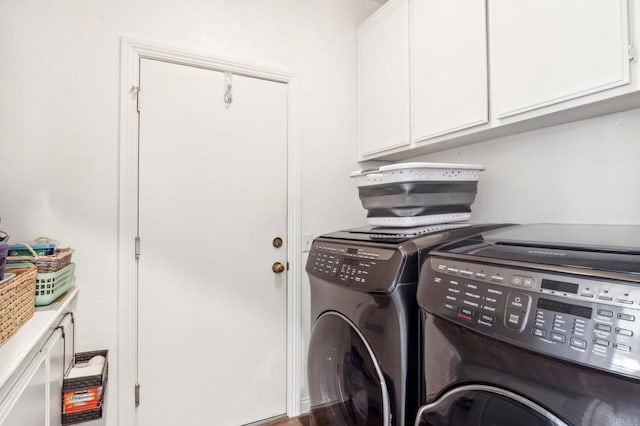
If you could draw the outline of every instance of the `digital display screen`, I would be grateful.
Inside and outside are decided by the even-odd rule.
[[[569,304],[557,301],[541,298],[538,301],[537,306],[538,308],[552,311],[559,312],[591,319],[593,310],[592,308],[576,305]]]
[[[349,254],[356,254],[358,253],[358,249],[356,248],[347,248],[346,253]]]
[[[577,294],[579,286],[578,284],[551,280],[543,279],[541,285],[542,289],[545,289],[563,292]]]

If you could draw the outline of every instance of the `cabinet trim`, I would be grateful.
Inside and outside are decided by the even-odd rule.
[[[435,132],[419,137],[417,137],[413,142],[417,145],[426,144],[431,142],[430,140],[438,137],[450,134],[480,126],[488,124],[489,122],[488,118],[484,119],[478,120],[466,123],[459,126],[454,127]]]
[[[628,70],[625,70],[626,77],[611,83],[576,92],[544,102],[508,111],[497,115],[497,119],[504,119],[525,113],[533,111],[568,101],[591,95],[608,90],[627,85],[631,83]]]

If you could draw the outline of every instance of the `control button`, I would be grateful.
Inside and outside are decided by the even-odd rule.
[[[482,273],[477,273],[475,274],[478,279],[484,279],[486,278],[486,274]]]
[[[476,299],[480,299],[480,295],[474,294],[475,293],[465,292],[465,296],[472,297],[470,298]]]
[[[448,295],[444,297],[446,298],[446,299],[451,301],[455,301],[453,302],[457,301],[457,298],[453,296]]]
[[[523,277],[519,276],[512,276],[511,280],[510,281],[511,284],[519,286],[522,286],[523,282]]]
[[[505,316],[505,319],[507,327],[515,329],[520,329],[524,323],[525,317],[525,313],[519,310],[507,309]]]
[[[554,323],[562,324],[566,324],[566,322],[564,318],[564,316],[556,314],[555,316],[554,314]]]
[[[592,298],[594,297],[594,294],[585,292],[584,292],[580,294],[581,297]]]
[[[451,310],[455,310],[455,308],[456,308],[454,304],[446,303],[444,303],[443,306],[445,309]]]
[[[570,345],[574,347],[582,349],[586,349],[587,347],[587,342],[586,340],[574,337],[571,337],[570,341]]]
[[[495,312],[497,308],[485,305],[484,307],[483,305],[483,309],[488,311],[491,312]]]
[[[600,295],[598,298],[601,300],[608,301],[612,301],[613,299],[612,297],[603,295]]]
[[[442,278],[440,277],[436,277],[434,280],[435,283],[439,283],[442,282]]]
[[[533,287],[535,283],[535,279],[530,277],[524,277],[523,280],[523,287],[528,288],[533,288]]]
[[[546,338],[546,331],[538,328],[533,328],[532,330],[532,334],[539,337]]]
[[[614,345],[613,345],[615,349],[624,352],[631,352],[631,347],[627,345],[619,343],[614,343]]]
[[[451,280],[450,279],[450,284],[452,285],[456,285],[456,287],[459,283],[457,281]]]
[[[611,343],[607,340],[594,337],[593,339],[593,343],[600,346],[608,347],[610,344]]]
[[[475,290],[479,288],[476,285],[468,283],[467,285],[466,283],[466,287],[470,289]]]
[[[504,277],[496,275],[492,275],[491,278],[492,281],[501,282],[505,281],[504,280]]]
[[[460,292],[460,290],[459,289],[449,288],[448,287],[448,291],[452,293],[459,294]]]
[[[472,271],[464,270],[460,270],[460,274],[462,275],[469,276],[473,276],[473,272]]]
[[[528,295],[522,293],[512,292],[508,294],[507,303],[507,308],[510,308],[522,311],[524,312],[528,309],[530,298]]]
[[[473,317],[475,312],[471,309],[465,308],[461,308],[460,311],[462,314]]]
[[[476,308],[480,306],[478,305],[480,304],[466,300],[463,300],[464,305],[465,304]]]
[[[486,296],[488,297],[484,297],[484,300],[491,303],[497,303],[497,299],[490,297]]]
[[[457,316],[458,317],[469,321],[473,320],[474,314],[475,313],[473,310],[465,308],[461,308],[458,313]]]
[[[502,295],[504,293],[500,290],[489,288],[486,290],[490,293],[498,295]]]
[[[611,330],[612,329],[610,325],[600,323],[596,323],[595,325],[595,329],[598,330],[603,331],[610,332]]]
[[[437,269],[442,271],[446,270],[447,266],[446,268],[446,265],[442,264],[440,264],[436,267],[439,268]]]
[[[613,312],[608,310],[598,309],[597,314],[601,316],[608,317],[613,317]]]
[[[617,318],[622,320],[629,321],[635,321],[635,316],[633,315],[626,314],[622,313],[618,313]]]
[[[480,316],[480,320],[487,322],[494,323],[496,319],[495,318],[494,316],[485,314],[483,314]]]
[[[617,302],[625,304],[633,304],[633,301],[625,299],[617,299]]]
[[[550,335],[551,339],[552,340],[561,343],[565,343],[566,339],[566,336],[563,334],[553,332],[552,331]]]
[[[457,268],[449,267],[447,269],[448,272],[455,274],[459,272],[459,270]]]
[[[631,337],[633,336],[633,332],[634,331],[621,328],[616,328],[615,330],[616,334],[617,334],[624,336]]]

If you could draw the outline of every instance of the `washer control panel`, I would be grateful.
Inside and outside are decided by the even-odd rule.
[[[418,300],[422,309],[488,335],[532,350],[594,367],[640,378],[640,284],[628,282],[608,281],[536,270],[509,268],[502,266],[431,257],[429,267],[423,268],[418,293]]]
[[[400,253],[394,250],[368,246],[352,245],[317,240],[313,243],[306,266],[307,272],[312,275],[334,283],[351,287],[369,292],[386,292],[392,289],[402,265]]]

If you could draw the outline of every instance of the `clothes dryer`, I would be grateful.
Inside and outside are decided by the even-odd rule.
[[[361,228],[327,234],[314,240],[306,267],[310,280],[312,327],[308,354],[308,381],[312,415],[316,425],[398,425],[412,424],[420,401],[420,317],[415,295],[421,265],[429,251],[435,246],[504,225],[449,224],[407,229]]]

